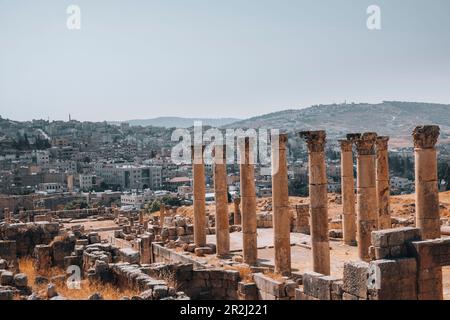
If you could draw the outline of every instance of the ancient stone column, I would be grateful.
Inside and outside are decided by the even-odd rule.
[[[166,209],[164,204],[161,204],[160,207],[160,213],[159,217],[160,221],[160,226],[163,227],[164,225],[165,213]]]
[[[228,212],[228,198],[227,175],[226,152],[226,145],[217,145],[214,150],[214,178],[215,200],[215,205],[216,213],[215,211],[216,235],[216,252],[219,257],[225,257],[229,255],[230,251],[229,219]]]
[[[131,212],[130,211],[129,218],[129,223],[130,227],[133,227],[134,225],[134,217],[133,217]]]
[[[376,187],[378,199],[378,230],[389,229],[392,227],[390,212],[390,184],[389,173],[388,150],[388,145],[389,137],[377,137],[376,144]]]
[[[10,222],[11,224],[11,215],[9,209],[10,208],[4,208],[4,217],[5,223],[9,224]]]
[[[342,196],[343,218],[342,225],[343,223],[343,240],[346,245],[356,245],[356,222],[355,199],[355,194],[353,164],[353,155],[352,148],[353,144],[351,140],[340,140],[341,152],[341,184]]]
[[[119,217],[119,209],[116,207],[113,208],[114,215],[114,219],[118,219]]]
[[[140,239],[140,258],[141,264],[147,264],[151,263],[151,259],[150,255],[151,251],[151,245],[150,236],[146,235],[143,235]]]
[[[327,182],[325,156],[325,151],[326,135],[325,131],[309,131],[305,132],[300,132],[300,136],[307,141],[309,162],[309,187],[310,207],[311,229],[311,241],[313,260],[313,267],[314,271],[325,275],[330,275],[330,253],[328,233],[328,213]]]
[[[295,205],[297,217],[296,218],[296,232],[310,235],[310,208],[309,204],[301,204],[299,205]]]
[[[139,213],[139,224],[143,225],[144,221],[144,213],[145,212],[141,211]]]
[[[415,151],[415,194],[416,198],[415,202],[416,212],[416,226],[420,229],[423,240],[441,238],[439,202],[437,162],[437,151],[435,146],[437,142],[440,132],[439,126],[422,126],[414,128],[413,135]],[[419,300],[443,300],[443,283],[442,268],[438,266],[424,270],[418,273],[418,294]]]
[[[440,226],[439,201],[437,165],[437,152],[435,146],[440,133],[439,126],[423,126],[415,128],[413,135],[415,151],[415,180],[416,202],[416,226],[420,228],[423,240],[432,239],[441,237]]]
[[[357,152],[357,231],[358,251],[360,260],[370,261],[369,252],[369,248],[371,245],[371,232],[378,229],[378,200],[376,188],[375,145],[377,136],[376,133],[363,133],[360,138],[355,140]]]
[[[143,223],[143,228],[145,233],[148,229],[148,225],[149,223],[148,219],[145,219]]]
[[[275,262],[275,272],[284,275],[289,275],[291,272],[291,259],[290,236],[290,218],[289,205],[288,182],[286,147],[288,137],[287,134],[281,134],[272,138],[277,140],[272,140],[272,194],[273,216],[274,240]]]
[[[254,161],[252,149],[250,145],[250,138],[246,137],[240,141],[240,181],[242,212],[241,220],[242,224],[243,242],[243,254],[244,262],[250,265],[255,265],[257,262],[257,230],[256,207],[256,197],[254,173]]]
[[[240,198],[236,198],[233,200],[234,210],[234,225],[240,225],[241,223],[241,219],[240,202],[241,202]]]
[[[204,147],[200,145],[192,146],[192,153],[193,181],[193,190],[194,222],[194,242],[197,247],[204,247],[206,244],[206,223],[205,208],[206,204],[205,197],[205,176],[203,154]]]

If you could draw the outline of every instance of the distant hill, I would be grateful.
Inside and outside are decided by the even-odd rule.
[[[222,127],[235,122],[240,121],[240,119],[234,118],[194,118],[172,117],[157,117],[159,118],[145,119],[140,120],[138,119],[134,120],[130,120],[119,122],[117,121],[108,123],[115,124],[128,123],[132,126],[151,126],[171,128],[185,128],[192,127],[195,121],[201,121],[203,125],[207,126],[218,127]]]
[[[320,105],[302,109],[292,109],[268,114],[236,122],[225,126],[227,128],[276,128],[288,132],[307,130],[326,130],[328,137],[333,138],[344,137],[347,133],[376,131],[379,135],[388,135],[395,144],[409,143],[411,139],[411,132],[416,125],[435,124],[440,126],[442,131],[441,140],[449,138],[450,130],[450,105],[425,103],[385,101],[379,104],[346,104]]]

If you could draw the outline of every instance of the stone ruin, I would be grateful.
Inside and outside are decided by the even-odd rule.
[[[158,216],[147,216],[142,212],[121,212],[117,207],[88,213],[115,221],[114,237],[103,240],[99,232],[85,231],[83,225],[73,225],[69,228],[62,228],[64,219],[81,218],[80,213],[53,213],[34,216],[35,223],[23,221],[23,215],[18,218],[4,209],[4,221],[0,226],[0,299],[10,299],[18,295],[25,299],[38,299],[27,283],[27,275],[19,272],[18,258],[31,256],[34,260],[34,267],[38,273],[54,267],[64,268],[79,267],[83,279],[135,290],[138,294],[133,299],[222,299],[263,300],[443,300],[443,284],[442,267],[450,265],[450,239],[441,238],[437,181],[436,143],[440,128],[434,126],[425,126],[414,129],[416,186],[415,227],[404,227],[404,223],[392,219],[389,203],[389,173],[387,159],[388,137],[378,137],[376,133],[350,134],[340,142],[341,152],[342,195],[333,200],[343,204],[342,219],[331,221],[328,217],[328,200],[325,155],[326,131],[310,131],[298,133],[307,143],[309,163],[309,203],[290,207],[288,195],[286,147],[288,138],[284,133],[278,136],[278,143],[272,145],[272,163],[277,162],[279,167],[272,175],[272,199],[267,211],[257,214],[254,172],[254,166],[251,162],[251,138],[240,140],[240,171],[241,191],[240,198],[233,201],[233,213],[228,212],[226,177],[226,166],[219,159],[224,159],[225,149],[217,145],[214,151],[214,177],[216,208],[214,215],[207,215],[205,208],[205,177],[202,148],[193,148],[193,175],[194,215],[192,219],[177,214],[175,210],[162,205]],[[312,270],[301,273],[291,268],[291,232],[309,234],[312,265]],[[357,247],[358,260],[345,262],[342,277],[331,276],[330,241],[337,239],[345,245]],[[274,265],[269,265],[258,259],[257,228],[273,228]],[[48,284],[47,299],[65,299],[56,292],[53,281],[69,279],[70,275],[64,274],[57,279],[40,276],[38,280]],[[232,252],[230,244],[231,232],[242,232],[242,251]],[[353,171],[353,150],[356,150],[356,191]],[[216,243],[207,243],[207,235],[215,235]]]

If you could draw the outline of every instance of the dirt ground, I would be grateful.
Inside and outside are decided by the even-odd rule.
[[[393,217],[402,219],[413,218],[415,210],[415,197],[413,193],[408,195],[391,196],[391,213]],[[342,205],[337,202],[339,196],[335,194],[329,194],[328,196],[329,204],[328,202],[329,218],[334,219],[338,218],[342,212]],[[446,192],[440,193],[441,212],[441,217],[450,219],[450,191]],[[257,212],[264,212],[271,211],[271,198],[257,198]],[[292,207],[291,212],[294,215],[294,205],[303,204],[309,204],[309,198],[295,197],[290,197],[289,200]],[[177,209],[177,214],[188,217],[193,217],[193,206],[184,206]],[[214,204],[207,204],[206,209],[206,214],[214,214],[215,210]],[[234,208],[233,204],[229,204],[229,212],[233,212]]]

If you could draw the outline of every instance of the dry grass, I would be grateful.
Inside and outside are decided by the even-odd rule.
[[[91,283],[87,280],[81,280],[80,289],[69,289],[65,282],[56,282],[55,284],[58,294],[59,294],[70,300],[84,300],[94,293],[98,293],[102,295],[105,300],[117,300],[124,296],[132,297],[131,296],[140,295],[137,290],[121,289],[111,284],[97,283]],[[36,277],[39,276],[51,277],[66,274],[65,270],[56,267],[52,268],[46,272],[37,273],[33,265],[33,259],[29,258],[19,259],[19,267],[21,272],[27,274],[29,284],[34,292],[37,292],[42,298],[46,298],[46,293],[47,285],[36,285],[34,282]]]
[[[283,283],[287,280],[280,274],[275,273],[271,271],[267,271],[263,273],[266,276],[276,281]]]
[[[246,265],[235,265],[233,266],[224,266],[224,269],[229,270],[235,270],[239,272],[240,277],[243,282],[248,283],[253,282],[253,275],[250,267]]]

